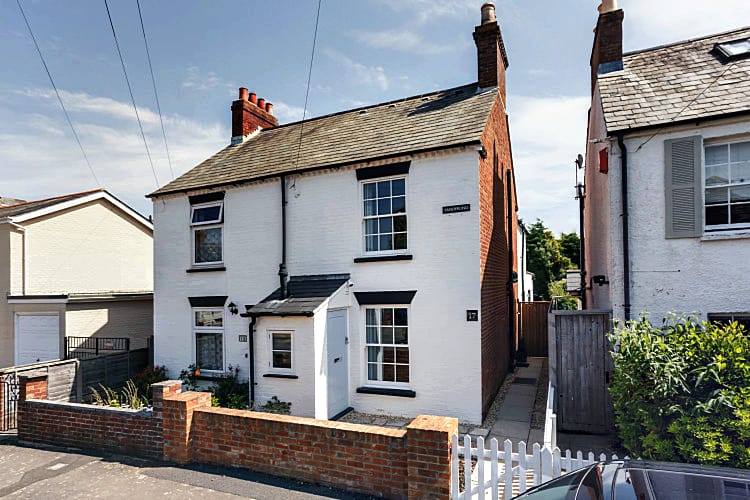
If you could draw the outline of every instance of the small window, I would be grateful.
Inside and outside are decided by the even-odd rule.
[[[750,313],[709,313],[707,316],[709,321],[719,323],[728,324],[732,322],[736,322],[744,327],[746,333],[750,334]]]
[[[407,249],[406,182],[406,178],[397,178],[372,182],[362,182],[363,194],[363,205],[364,244],[365,252],[380,252],[401,251]]]
[[[408,308],[400,307],[365,308],[365,324],[367,375],[368,384],[404,385],[409,383],[410,379]]]
[[[750,141],[725,144],[713,145],[705,145],[705,173],[704,178],[705,226],[708,231],[744,228],[750,227]]]
[[[724,59],[726,61],[750,57],[750,38],[748,38],[716,44],[715,49]]]
[[[222,372],[224,369],[224,350],[223,337],[224,333],[223,324],[223,309],[193,309],[193,329],[195,340],[195,364],[198,369],[208,371],[215,371]]]
[[[273,332],[269,334],[271,350],[271,358],[270,365],[273,370],[292,371],[292,336],[291,332]]]
[[[195,205],[191,207],[191,216],[193,256],[193,265],[200,266],[221,264],[223,261],[223,202]]]

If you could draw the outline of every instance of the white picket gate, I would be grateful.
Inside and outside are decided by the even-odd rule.
[[[534,443],[529,455],[525,441],[518,443],[517,452],[513,452],[513,443],[509,440],[504,441],[502,450],[499,449],[497,438],[490,439],[490,449],[485,449],[485,440],[481,437],[476,437],[476,447],[472,447],[472,438],[468,435],[464,436],[462,445],[458,436],[454,434],[452,442],[452,499],[457,500],[482,499],[507,500],[534,486],[596,462],[608,460],[607,456],[603,453],[596,457],[592,451],[585,457],[580,450],[573,456],[569,449],[562,455],[559,449]],[[459,480],[459,461],[463,464],[464,480],[462,489]],[[472,474],[472,458],[476,459],[476,465]],[[613,455],[609,460],[618,460],[617,456]]]

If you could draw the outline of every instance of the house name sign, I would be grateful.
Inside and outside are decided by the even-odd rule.
[[[466,212],[470,211],[470,204],[461,204],[457,205],[443,206],[442,209],[442,214],[450,214],[455,213]]]

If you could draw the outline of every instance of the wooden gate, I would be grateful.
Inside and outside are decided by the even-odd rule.
[[[606,433],[611,431],[613,424],[613,415],[608,390],[612,368],[609,341],[606,334],[611,330],[611,317],[608,311],[554,311],[557,400],[558,429],[563,430],[597,433]]]
[[[521,302],[519,307],[520,315],[520,325],[521,331],[525,340],[526,351],[528,356],[541,357],[548,357],[548,313],[550,302],[546,301],[538,301],[536,302]]]

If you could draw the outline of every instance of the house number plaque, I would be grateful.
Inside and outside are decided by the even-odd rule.
[[[246,335],[239,335],[239,342],[244,343],[244,342],[248,342],[248,336]]]
[[[478,321],[478,310],[467,310],[466,313],[466,320],[469,321],[474,321],[474,322]]]

